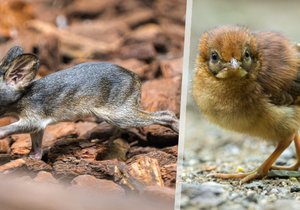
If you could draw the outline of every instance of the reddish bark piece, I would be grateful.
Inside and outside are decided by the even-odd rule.
[[[115,5],[116,4],[116,0],[105,1],[93,0],[89,0],[89,3],[88,3],[84,0],[78,0],[71,4],[69,5],[66,10],[66,13],[68,17],[77,16],[77,17],[84,16],[94,17],[100,14],[106,10],[106,9]]]
[[[100,193],[110,194],[115,195],[121,196],[125,195],[125,193],[124,189],[112,181],[103,179],[97,179],[96,177],[89,175],[82,175],[75,177],[71,182],[72,185],[81,188],[91,189],[96,191]]]
[[[79,133],[80,137],[80,138],[85,139],[108,139],[112,134],[113,136],[114,127],[106,123],[103,123],[99,124],[93,128],[89,130],[88,131],[87,129],[85,133],[82,129],[82,133]]]
[[[129,12],[118,17],[117,19],[129,25],[130,28],[136,28],[146,23],[153,22],[155,22],[156,17],[155,16],[154,11],[150,9],[143,9],[141,8],[137,10],[135,8],[134,12]]]
[[[147,156],[147,158],[156,159],[158,161],[159,167],[163,167],[163,166],[176,163],[177,159],[177,158],[172,155],[169,154],[159,150],[154,151],[150,152],[145,155],[137,155],[132,158],[127,160],[126,163],[129,164],[133,163],[137,161],[141,158],[144,158],[144,156]]]
[[[178,25],[184,25],[185,8],[186,2],[184,1],[179,0],[176,0],[172,1],[155,1],[153,6],[158,15],[162,16],[161,19],[167,19],[171,20]]]
[[[145,82],[142,86],[142,97],[141,101],[142,105],[145,109],[149,111],[168,110],[172,111],[178,114],[180,110],[180,99],[181,77],[177,76],[179,77],[175,77],[166,79],[158,79],[152,80]]]
[[[172,155],[176,157],[178,156],[178,145],[174,145],[176,146],[167,147],[163,148],[162,151]]]
[[[175,164],[164,165],[166,166],[161,167],[162,180],[163,178],[165,185],[165,186],[175,188],[176,184],[176,178],[177,164],[173,163]]]
[[[15,160],[14,160],[5,164],[0,166],[0,172],[8,171],[9,170],[18,168],[23,166],[26,162],[24,159],[17,159]]]
[[[118,169],[120,172],[122,179],[121,178],[121,183],[125,185],[130,189],[138,192],[142,191],[145,186],[165,186],[161,177],[160,168],[156,159],[143,155],[139,155],[134,158],[127,166],[119,166]]]
[[[127,154],[130,148],[128,142],[121,138],[116,138],[118,139],[113,140],[108,146],[106,150],[103,151],[102,150],[100,154],[99,152],[96,158],[98,160],[109,160],[116,159],[121,161],[125,161],[127,158]]]
[[[132,58],[136,58],[140,60],[147,60],[152,59],[156,56],[156,52],[154,47],[152,43],[146,42],[144,43],[137,43],[123,46],[120,50],[120,57],[124,59]]]
[[[27,155],[29,152],[31,148],[31,142],[30,135],[28,134],[16,134],[18,135],[13,135],[12,138],[14,142],[11,146],[11,154],[14,155]]]
[[[18,30],[20,30],[24,27],[24,23],[29,20],[34,18],[34,15],[32,9],[32,5],[29,3],[25,1],[19,0],[5,0],[0,2],[0,11],[1,15],[0,24],[0,38],[3,39],[7,39],[11,38],[15,35]]]
[[[111,60],[111,62],[121,66],[122,67],[134,72],[135,73],[142,79],[152,79],[155,77],[155,73],[158,71],[153,71],[155,70],[151,68],[151,65],[149,65],[137,59],[133,58],[128,58],[130,59],[121,60],[119,59]]]
[[[72,122],[61,122],[61,123],[50,125],[45,129],[45,131],[43,139],[43,146],[46,147],[51,146],[60,138],[64,136],[67,136],[72,134],[76,134],[76,123]]]
[[[31,172],[47,171],[51,171],[53,170],[52,167],[43,161],[41,160],[34,160],[30,158],[26,158],[25,160],[25,164],[24,165],[23,170]]]
[[[76,22],[75,24],[71,24],[68,28],[69,31],[79,35],[104,42],[112,42],[116,40],[116,39],[120,39],[127,34],[130,29],[129,28],[127,24],[122,21],[113,19],[107,20],[95,19],[97,20],[91,20],[87,22],[86,21],[80,22]]]
[[[54,162],[53,167],[55,176],[57,177],[61,177],[59,178],[69,180],[77,176],[82,175],[86,175],[84,174],[95,176],[96,178],[103,179],[112,179],[114,176],[114,168],[117,164],[118,166],[118,161],[114,160],[98,161],[92,161],[80,160],[73,157],[69,157],[59,161]]]
[[[33,180],[38,183],[46,183],[57,184],[59,183],[58,180],[56,180],[50,172],[42,171],[40,171]]]
[[[147,137],[147,140],[146,144],[150,146],[161,147],[171,146],[179,144],[178,143],[178,134],[176,133],[172,130],[163,126],[157,125],[153,125],[149,126],[144,129],[144,133],[145,133]]]
[[[1,118],[0,121],[0,127],[3,126],[10,124],[16,121],[14,118],[10,117],[3,117],[5,118]]]
[[[153,42],[161,32],[162,31],[160,25],[151,23],[147,24],[146,24],[139,27],[133,31],[132,32],[129,36],[127,42],[147,42],[145,41]]]
[[[72,122],[63,122],[57,124],[48,126],[45,131],[43,139],[43,147],[46,147],[53,146],[61,137],[73,134],[76,134],[75,127],[76,124]],[[18,135],[13,135],[12,137],[15,142],[12,144],[11,149],[11,154],[14,155],[24,155],[28,154],[31,148],[31,139],[29,134],[16,134]]]
[[[137,155],[144,154],[154,151],[155,151],[158,149],[154,147],[148,147],[134,146],[136,147],[131,147],[128,154],[128,158],[132,158],[132,157]]]
[[[86,134],[98,126],[98,124],[94,122],[78,122],[77,124],[76,122],[75,129],[76,133],[78,136],[78,138],[85,138]]]
[[[61,45],[61,49],[63,54],[70,56],[73,58],[88,57],[92,57],[98,54],[105,54],[110,53],[114,51],[120,47],[122,39],[118,39],[108,43],[99,41],[79,35],[71,32],[66,29],[58,29],[53,25],[46,22],[41,21],[37,20],[32,20],[28,23],[28,27],[41,33],[50,33],[55,35],[59,38]]]
[[[37,48],[40,61],[40,65],[38,73],[42,77],[46,75],[54,72],[58,70],[59,69],[60,59],[60,44],[59,39],[57,35],[51,34],[44,34],[40,35]]]
[[[6,139],[1,139],[0,142],[0,153],[4,153],[6,154],[10,152],[10,142],[9,138],[4,138]]]
[[[163,77],[168,78],[176,76],[180,76],[182,73],[182,61],[183,61],[182,57],[179,58],[167,60],[162,60],[160,63],[160,65]]]

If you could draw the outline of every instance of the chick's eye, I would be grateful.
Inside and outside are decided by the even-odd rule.
[[[215,63],[219,60],[219,55],[215,52],[214,51],[211,55],[211,60],[214,64]]]
[[[245,70],[250,70],[250,69],[252,65],[252,59],[251,54],[249,50],[250,49],[246,49],[243,55],[243,59],[242,66]]]
[[[249,50],[246,50],[244,54],[244,59],[249,60],[251,57]]]

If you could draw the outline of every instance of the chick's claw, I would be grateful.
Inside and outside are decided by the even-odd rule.
[[[255,171],[254,171],[246,173],[233,173],[229,174],[223,173],[216,173],[210,174],[207,176],[211,177],[223,179],[241,179],[240,183],[246,183],[255,179],[260,179],[266,176],[267,174],[267,173],[257,170]]]
[[[294,165],[288,166],[283,166],[273,165],[271,168],[271,170],[285,170],[292,171],[296,171],[298,170],[300,166],[300,162],[296,162]]]

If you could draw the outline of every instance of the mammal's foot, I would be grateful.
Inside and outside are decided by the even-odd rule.
[[[29,157],[32,159],[37,160],[41,160],[43,155],[43,151],[41,150],[37,150],[39,151],[32,151],[29,153]]]

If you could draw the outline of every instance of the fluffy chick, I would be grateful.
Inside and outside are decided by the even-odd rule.
[[[269,32],[252,33],[246,27],[232,26],[221,26],[213,29],[203,34],[200,40],[199,49],[195,74],[193,78],[193,85],[192,92],[194,100],[203,114],[212,122],[226,129],[250,135],[256,137],[272,141],[278,144],[276,149],[264,163],[254,171],[249,173],[229,174],[212,174],[212,176],[222,178],[241,178],[243,182],[265,177],[271,168],[291,170],[297,170],[300,165],[300,138],[297,132],[300,127],[300,108],[297,102],[297,96],[300,96],[300,79],[299,68],[300,64],[296,48],[283,36],[277,33]],[[287,167],[272,166],[281,153],[288,147],[294,139],[298,159],[295,165]]]

